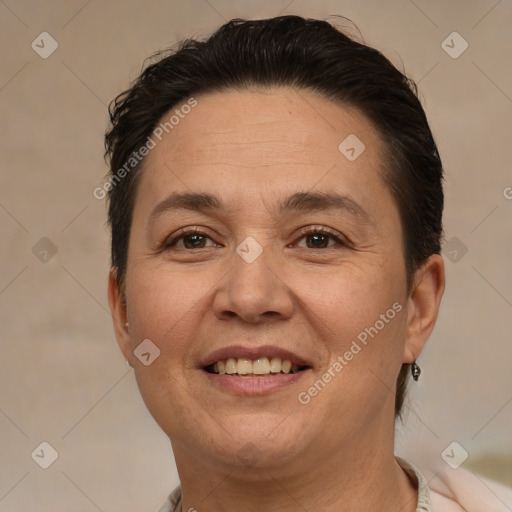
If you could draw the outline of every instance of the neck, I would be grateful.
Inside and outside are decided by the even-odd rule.
[[[172,444],[180,477],[182,491],[183,511],[196,510],[202,512],[261,511],[259,510],[286,512],[305,510],[312,512],[340,512],[352,510],[378,510],[382,512],[412,512],[416,510],[417,490],[396,461],[393,452],[393,442],[389,443],[391,447],[352,440],[334,450],[324,451],[315,446],[309,452],[298,457],[294,463],[281,466],[244,468],[240,467],[218,469],[218,465],[209,463],[192,456],[178,445]]]

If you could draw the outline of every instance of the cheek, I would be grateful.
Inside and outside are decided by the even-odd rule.
[[[134,264],[127,276],[128,313],[134,320],[134,332],[138,337],[142,336],[153,340],[161,350],[167,345],[172,344],[174,348],[178,348],[181,337],[180,333],[189,331],[192,324],[197,324],[197,307],[209,286],[205,280],[204,273],[169,270],[163,265],[149,269]]]
[[[332,268],[325,272],[298,272],[296,276],[289,276],[289,282],[293,283],[292,288],[299,300],[303,301],[305,315],[310,309],[317,320],[329,328],[332,336],[345,332],[351,336],[357,335],[361,330],[372,325],[397,302],[404,308],[405,304],[404,285],[405,271],[401,272],[398,264],[390,265],[388,269],[383,261],[366,262],[360,263],[346,263],[333,270]],[[395,316],[396,311],[392,310],[389,316]]]
[[[136,264],[128,270],[127,279],[127,306],[131,320],[130,325],[132,346],[134,350],[142,340],[149,339],[157,346],[160,352],[159,356],[147,367],[135,360],[135,374],[141,395],[148,409],[162,429],[170,435],[169,428],[181,430],[171,417],[181,417],[182,413],[188,417],[198,417],[198,412],[194,409],[196,401],[190,399],[190,372],[189,354],[201,326],[202,308],[206,291],[212,287],[202,272],[170,271],[168,266],[162,265],[150,269]]]
[[[303,400],[310,398],[311,414],[327,418],[328,428],[339,434],[341,428],[348,432],[366,427],[384,409],[390,410],[394,408],[394,392],[397,376],[401,366],[407,316],[405,298],[385,279],[354,280],[340,279],[329,284],[329,298],[322,297],[318,301],[312,296],[310,302],[312,313],[311,318],[319,318],[326,336],[323,342],[326,352],[324,363],[311,388],[298,390],[308,395],[301,395]]]
[[[324,353],[321,371],[334,373],[336,377],[325,377],[336,384],[330,386],[332,392],[324,395],[326,402],[353,399],[360,400],[363,395],[373,393],[378,386],[385,394],[387,389],[392,389],[401,365],[407,318],[406,312],[405,273],[398,251],[393,257],[388,257],[389,264],[382,260],[375,263],[347,264],[324,276],[305,273],[297,276],[295,280],[297,294],[304,299],[304,313],[322,342]],[[346,389],[352,389],[352,393],[346,393]]]
[[[187,418],[186,427],[191,430],[200,430],[201,424],[196,418],[202,418],[201,411],[197,409],[197,401],[189,399],[193,394],[190,389],[190,372],[186,366],[187,354],[196,337],[195,333],[201,326],[199,315],[205,315],[199,309],[206,290],[210,289],[204,277],[197,273],[187,276],[187,272],[171,272],[164,266],[149,268],[134,264],[127,274],[127,301],[128,312],[131,319],[130,326],[132,345],[134,350],[142,340],[149,339],[161,350],[159,356],[147,367],[135,360],[135,375],[140,392],[147,408],[155,420],[168,435],[179,436],[186,434],[182,422],[176,422],[174,418]]]

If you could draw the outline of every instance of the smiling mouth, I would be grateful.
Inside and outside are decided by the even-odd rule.
[[[273,375],[295,373],[303,371],[309,368],[308,366],[301,366],[294,364],[289,360],[274,357],[270,358],[266,357],[260,357],[254,360],[246,358],[237,358],[232,357],[220,360],[214,363],[205,367],[204,370],[211,374],[225,375],[237,377],[267,377]]]

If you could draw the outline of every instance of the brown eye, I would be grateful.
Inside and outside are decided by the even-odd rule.
[[[336,246],[340,246],[346,245],[339,237],[337,233],[333,232],[324,228],[311,228],[301,233],[301,240],[304,239],[306,240],[306,248],[317,249],[324,249],[331,248]],[[329,240],[333,240],[335,242],[329,245]]]
[[[187,250],[200,249],[210,247],[205,245],[207,240],[212,240],[209,236],[204,233],[197,230],[183,230],[176,236],[172,238],[164,244],[163,249],[170,249],[174,247]],[[180,242],[182,242],[180,246]]]
[[[328,246],[329,245],[325,245],[328,244],[329,238],[333,238],[329,235],[327,235],[320,233],[313,233],[315,234],[310,234],[306,235],[306,240],[311,243],[311,247],[309,248],[324,248]]]
[[[190,249],[199,248],[203,248],[204,246],[205,241],[207,237],[204,236],[200,234],[194,233],[194,234],[183,236],[182,238],[185,248]]]

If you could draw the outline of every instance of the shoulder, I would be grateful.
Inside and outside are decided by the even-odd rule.
[[[429,508],[419,510],[431,510],[431,512],[510,512],[512,508],[512,489],[501,484],[492,481],[462,468],[454,470],[439,470],[430,479],[428,483],[430,498]],[[180,510],[181,504],[181,486],[177,486],[172,492],[158,512],[175,512]],[[414,471],[419,480],[420,487],[427,482],[416,467],[401,458],[399,463],[404,467]]]
[[[165,502],[159,510],[158,512],[177,512],[181,510],[181,485],[175,488],[167,498]]]
[[[409,475],[414,475],[418,489],[418,498],[417,511],[434,512],[512,512],[512,489],[463,468],[452,469],[444,468],[430,469],[428,481],[422,473],[416,466],[400,457],[396,457],[397,461]]]
[[[463,468],[439,470],[429,481],[429,485],[431,500],[432,512],[510,512],[512,508],[512,489],[487,479]]]

